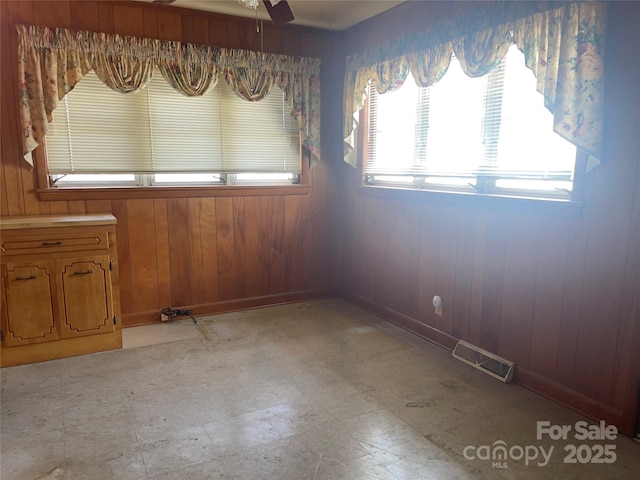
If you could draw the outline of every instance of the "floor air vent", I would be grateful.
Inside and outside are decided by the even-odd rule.
[[[459,340],[452,353],[453,357],[476,368],[493,377],[498,379],[504,383],[508,383],[512,381],[515,363],[503,359],[487,351],[466,342]]]

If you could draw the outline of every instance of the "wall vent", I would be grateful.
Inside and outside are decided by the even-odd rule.
[[[515,367],[515,363],[511,362],[480,348],[466,342],[459,340],[452,353],[453,357],[505,383],[511,382]]]

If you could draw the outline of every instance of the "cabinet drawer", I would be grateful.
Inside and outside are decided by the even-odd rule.
[[[106,249],[108,248],[107,236],[106,232],[93,232],[90,234],[59,234],[50,236],[42,235],[31,237],[23,236],[19,238],[13,238],[3,235],[2,248],[2,252],[6,254],[23,254],[40,253]]]

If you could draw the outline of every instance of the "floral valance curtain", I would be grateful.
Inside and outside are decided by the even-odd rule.
[[[19,55],[20,114],[24,159],[33,166],[31,152],[42,142],[57,104],[92,69],[101,81],[111,89],[124,94],[134,94],[145,87],[151,79],[154,67],[158,67],[165,80],[175,89],[187,96],[203,95],[217,84],[219,77],[223,77],[235,93],[249,101],[257,101],[263,98],[274,85],[282,89],[287,103],[299,126],[303,144],[317,160],[320,156],[320,59],[290,56],[189,44],[145,38],[139,38],[91,32],[18,25]]]
[[[476,9],[452,22],[442,23],[419,33],[404,37],[347,57],[344,92],[344,125],[345,161],[356,167],[354,155],[356,118],[364,103],[366,89],[370,81],[374,81],[379,94],[399,88],[410,72],[419,86],[428,87],[442,78],[449,66],[453,53],[459,60],[465,74],[474,77],[486,75],[497,67],[511,45],[515,43],[524,54],[526,63],[536,76],[538,91],[543,94],[545,106],[554,114],[554,130],[564,138],[590,154],[592,165],[597,164],[602,153],[604,50],[607,11],[605,2],[500,2],[492,6]]]

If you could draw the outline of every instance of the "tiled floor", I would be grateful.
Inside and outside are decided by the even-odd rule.
[[[536,420],[548,420],[553,424],[572,426],[582,418],[513,384],[505,385],[451,358],[449,353],[343,302],[328,300],[267,308],[200,319],[196,326],[187,321],[125,331],[125,350],[2,369],[2,450],[0,478],[31,480],[57,467],[65,468],[67,480],[135,479],[208,479],[441,479],[640,479],[640,446],[625,437],[603,442],[536,440]],[[595,444],[613,444],[616,461],[611,464],[564,464],[566,445],[588,445],[581,450],[582,459],[598,449]],[[493,468],[491,460],[466,459],[474,453],[482,455],[484,444],[492,448],[502,440],[510,451],[504,468]],[[548,466],[539,466],[541,455],[527,466],[518,446],[532,454],[554,447]]]

